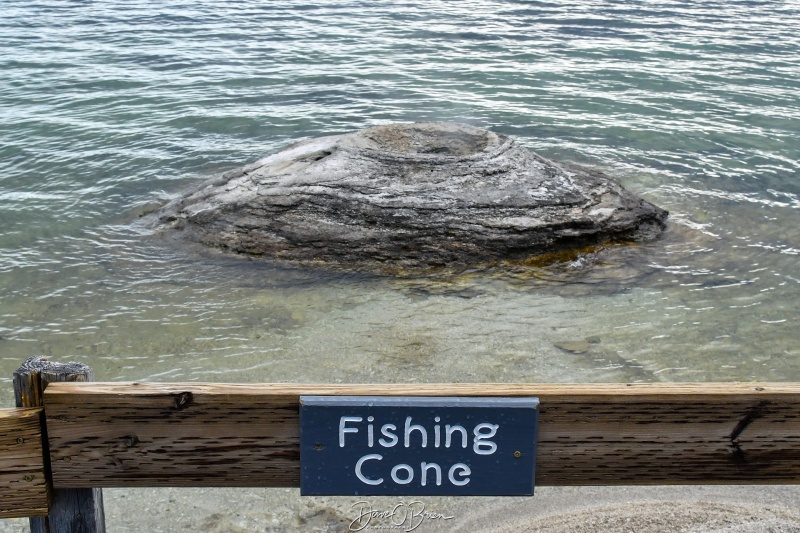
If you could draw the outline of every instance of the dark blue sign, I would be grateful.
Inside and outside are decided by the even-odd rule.
[[[369,397],[301,396],[300,402],[301,456],[301,495],[411,495],[510,496],[533,494],[539,402],[537,398],[389,397]]]

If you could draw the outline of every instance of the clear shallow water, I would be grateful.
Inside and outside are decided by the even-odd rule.
[[[625,2],[611,8],[603,2],[300,2],[110,3],[4,1],[0,17],[0,377],[0,404],[12,404],[10,373],[30,354],[87,362],[100,380],[346,382],[800,380],[800,350],[796,343],[800,296],[800,5],[796,2]],[[510,134],[546,157],[579,162],[605,170],[672,214],[665,238],[638,249],[621,249],[590,269],[567,264],[547,269],[520,266],[435,279],[400,280],[293,270],[260,261],[212,256],[166,246],[136,226],[137,217],[195,182],[257,158],[293,141],[392,121],[456,120]],[[587,340],[583,354],[565,351],[556,344]]]

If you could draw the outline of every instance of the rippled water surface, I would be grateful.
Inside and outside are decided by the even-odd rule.
[[[37,2],[3,0],[0,20],[0,401],[12,403],[10,373],[30,354],[89,363],[100,380],[358,382],[800,380],[797,334],[800,299],[800,5],[796,2],[548,2],[496,1],[424,2]],[[454,119],[508,134],[547,157],[584,163],[617,176],[625,186],[672,212],[664,238],[637,249],[620,249],[596,265],[588,255],[549,268],[519,266],[433,278],[392,279],[296,270],[260,261],[209,255],[167,247],[135,224],[139,216],[200,180],[255,159],[294,140],[389,122]]]

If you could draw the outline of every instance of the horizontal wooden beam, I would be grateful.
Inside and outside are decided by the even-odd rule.
[[[9,518],[47,515],[49,499],[42,446],[41,424],[42,408],[0,409],[0,518]]]
[[[298,404],[300,395],[359,395],[504,397],[535,396],[540,398],[539,434],[536,481],[537,485],[607,485],[740,483],[800,483],[800,383],[612,384],[500,384],[318,385],[268,384],[258,385],[135,383],[53,383],[44,392],[54,487],[181,486],[246,486],[297,487],[300,481]]]

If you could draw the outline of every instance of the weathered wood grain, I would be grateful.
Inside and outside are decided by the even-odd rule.
[[[47,516],[32,516],[29,521],[31,533],[105,533],[102,491],[98,488],[54,489],[49,478],[50,504]],[[59,382],[84,382],[93,380],[93,370],[86,365],[74,362],[64,363],[52,362],[43,356],[31,356],[13,374],[15,396],[18,407],[37,407],[43,405],[43,392],[49,384]],[[45,458],[45,468],[48,472],[50,467],[47,429],[45,425],[42,429],[42,440]]]
[[[41,423],[43,408],[24,408],[22,409],[0,409],[0,518],[39,516],[47,515],[49,496],[45,473],[44,458],[42,446]]]
[[[53,383],[44,391],[54,486],[62,487],[167,486],[299,486],[299,433],[298,404],[300,395],[539,396],[541,403],[536,484],[543,485],[683,484],[730,483],[800,483],[800,383],[754,384],[518,384],[320,385],[266,384],[262,385],[133,383]]]

